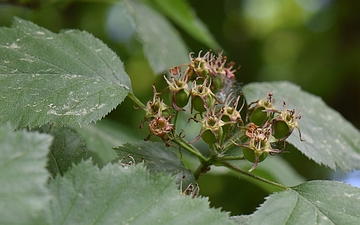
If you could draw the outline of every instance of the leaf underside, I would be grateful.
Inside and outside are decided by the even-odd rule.
[[[100,119],[122,102],[131,88],[130,80],[123,68],[122,61],[105,44],[88,33],[75,30],[66,30],[56,34],[25,20],[15,19],[11,28],[0,27],[0,54],[2,58],[0,62],[0,125],[9,120],[14,127],[37,126],[50,122],[60,126],[73,123],[83,125]]]
[[[54,138],[48,156],[47,168],[52,175],[52,177],[56,177],[57,174],[63,176],[66,171],[74,164],[76,164],[80,162],[88,157],[87,150],[85,142],[80,135],[73,130],[67,127],[63,127],[55,130],[47,129],[49,127],[45,125],[41,128],[43,132],[51,134]]]
[[[335,170],[338,166],[341,170],[348,171],[354,169],[360,169],[360,133],[353,125],[346,120],[337,112],[328,106],[318,97],[303,91],[297,86],[288,82],[266,82],[264,83],[254,83],[246,85],[242,89],[245,97],[248,102],[252,102],[257,100],[266,98],[268,92],[273,92],[274,99],[276,99],[277,105],[281,107],[283,101],[287,102],[288,109],[293,109],[297,110],[301,107],[299,124],[302,137],[305,141],[301,141],[298,133],[295,128],[293,133],[287,140],[308,157],[319,164],[323,164]]]

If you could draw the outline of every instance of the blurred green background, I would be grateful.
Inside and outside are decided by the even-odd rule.
[[[321,97],[326,103],[339,112],[359,129],[360,127],[360,61],[360,1],[304,0],[188,0],[187,3],[200,20],[204,23],[221,48],[213,51],[222,50],[229,60],[242,67],[236,74],[238,82],[245,83],[263,81],[287,80],[299,85],[305,90]],[[75,29],[86,30],[103,41],[120,56],[132,81],[134,92],[144,103],[152,97],[152,89],[151,84],[156,82],[159,91],[165,85],[163,79],[152,71],[143,53],[141,44],[133,38],[131,22],[122,20],[114,25],[110,16],[118,16],[110,13],[116,1],[106,0],[80,0],[76,1],[68,0],[20,0],[8,1],[0,0],[0,26],[10,26],[14,16],[26,19],[55,32],[64,29]],[[216,170],[200,178],[201,195],[209,196],[213,206],[220,207],[234,214],[252,213],[268,194],[268,190],[228,173]],[[317,165],[295,150],[290,149],[291,154],[286,154],[282,157],[305,179],[332,179],[333,173],[325,168]],[[120,122],[136,131],[133,135],[140,139],[147,136],[147,130],[137,129],[144,115],[140,110],[135,110],[130,99],[126,101],[109,115],[108,119]],[[200,41],[196,40],[177,24],[172,24],[186,43],[189,52],[206,51],[210,48]],[[119,23],[125,32],[119,35],[114,30]],[[163,14],[152,0],[144,1]]]

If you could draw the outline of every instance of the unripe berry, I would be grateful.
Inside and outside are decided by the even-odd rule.
[[[225,78],[221,76],[213,76],[212,79],[212,84],[211,82],[212,86],[211,84],[212,89],[215,93],[219,90],[221,90],[225,85]]]
[[[271,130],[272,128],[272,134],[276,139],[280,140],[284,140],[291,135],[291,134],[295,128],[297,128],[299,132],[300,140],[302,140],[301,135],[297,121],[297,119],[300,119],[301,117],[296,115],[295,110],[283,110],[277,117],[272,120],[272,125]]]
[[[248,161],[249,161],[253,163],[254,163],[256,158],[254,150],[244,147],[242,148],[244,156]],[[257,157],[259,158],[258,162],[262,162],[268,155],[268,153],[267,152],[263,152]]]
[[[223,127],[224,123],[221,119],[217,117],[214,112],[208,111],[207,112],[206,117],[205,117],[201,120],[202,126],[199,134],[194,140],[189,143],[191,143],[198,140],[201,137],[204,141],[205,142],[210,145],[217,144],[215,143],[219,144],[223,136],[223,130],[222,125]]]
[[[206,106],[207,108],[211,108],[213,107],[215,102],[213,97],[210,95],[206,97],[205,101],[199,96],[197,96],[193,97],[192,102],[192,108],[201,113],[206,111]]]
[[[274,112],[278,112],[273,105],[274,100],[272,98],[272,93],[269,93],[266,99],[255,101],[257,102],[250,103],[248,113],[250,122],[251,122],[261,127],[266,123],[264,122],[271,120],[274,116]],[[254,104],[256,104],[255,106],[251,107],[250,106]]]
[[[206,111],[208,109],[212,109],[214,106],[216,101],[216,97],[215,96],[207,85],[207,80],[203,80],[203,84],[199,85],[194,82],[193,83],[193,87],[191,90],[191,108],[201,113]]]
[[[203,136],[201,136],[205,143],[206,142],[208,144],[215,144],[217,141],[217,139],[214,133],[210,130],[205,130],[202,135]]]
[[[262,126],[265,122],[267,118],[267,112],[266,112],[264,107],[256,107],[250,115],[249,119],[250,121],[258,126]]]
[[[285,121],[281,120],[277,121],[274,121],[272,127],[273,136],[277,139],[283,139],[287,137],[292,131],[289,127],[287,123]]]
[[[176,105],[181,108],[185,107],[188,103],[189,98],[190,94],[190,93],[187,89],[183,89],[175,93],[174,100]]]
[[[204,102],[203,100],[200,96],[196,96],[192,98],[192,105],[193,109],[194,109],[199,112],[203,112],[207,110],[206,109],[204,106]]]

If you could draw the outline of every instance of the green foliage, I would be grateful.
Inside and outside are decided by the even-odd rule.
[[[248,223],[249,224],[304,224],[358,224],[360,217],[359,213],[360,207],[359,203],[360,195],[359,189],[343,183],[331,181],[310,181],[294,187],[283,192],[276,193],[268,197],[266,201],[252,216]]]
[[[74,164],[80,163],[82,159],[86,159],[88,156],[86,147],[85,142],[80,135],[71,129],[65,127],[52,131],[46,127],[42,127],[42,130],[47,133],[52,135],[54,138],[49,152],[47,168],[54,178],[58,174],[63,176],[66,171]]]
[[[103,119],[95,124],[93,123],[82,127],[76,126],[71,127],[78,132],[85,140],[89,155],[93,158],[96,158],[96,162],[100,167],[106,164],[117,156],[116,152],[113,149],[113,147],[119,146],[128,142],[135,141],[140,139],[134,131],[119,123],[105,119]]]
[[[0,173],[0,193],[2,200],[0,204],[1,212],[0,224],[92,224],[96,222],[102,224],[108,223],[113,224],[130,222],[134,224],[154,223],[161,224],[186,224],[193,222],[200,224],[232,224],[228,219],[227,214],[215,209],[209,209],[207,200],[203,198],[192,199],[179,193],[175,186],[175,178],[167,176],[161,173],[150,175],[143,165],[123,167],[119,164],[105,166],[101,171],[89,161],[83,161],[65,173],[64,177],[58,176],[46,186],[49,175],[45,168],[49,149],[52,139],[50,135],[21,131],[13,132],[10,125],[0,127],[0,146],[2,153],[0,165],[2,169]],[[58,136],[62,137],[69,130],[62,130]],[[56,135],[53,147],[59,142]],[[203,212],[206,216],[199,217]]]
[[[50,206],[45,213],[49,224],[127,224],[187,224],[191,223],[202,224],[232,224],[228,219],[227,214],[215,209],[209,209],[206,199],[202,198],[191,199],[191,197],[180,195],[175,186],[175,179],[161,174],[156,174],[150,175],[142,165],[123,167],[119,164],[114,165],[110,164],[106,165],[101,171],[92,165],[90,161],[86,161],[76,166],[63,177],[58,177],[50,183],[49,187],[50,191],[54,198]]]
[[[150,171],[154,173],[157,172],[164,172],[171,176],[177,176],[177,178],[183,182],[183,189],[191,183],[195,183],[196,182],[192,173],[189,169],[188,170],[175,154],[176,149],[167,147],[162,143],[158,143],[146,142],[142,142],[128,143],[115,149],[116,153],[121,157],[117,159],[113,162],[130,163],[136,163],[143,162]],[[128,157],[131,156],[132,158]]]
[[[163,10],[164,14],[168,17],[178,25],[188,32],[192,37],[200,42],[204,43],[208,47],[214,49],[220,49],[220,47],[207,28],[203,23],[203,22],[198,19],[189,5],[187,5],[185,1],[168,1],[156,0],[155,3]]]
[[[344,171],[360,169],[359,131],[337,112],[329,107],[319,98],[302,90],[291,82],[268,82],[247,84],[238,90],[232,63],[226,63],[227,58],[220,53],[190,54],[190,64],[187,46],[176,28],[168,18],[187,35],[212,48],[219,48],[219,44],[200,20],[196,17],[188,3],[172,1],[108,1],[112,4],[106,14],[108,31],[115,33],[128,52],[123,59],[125,63],[136,55],[140,46],[154,73],[160,74],[170,70],[168,86],[158,93],[154,84],[152,99],[145,105],[131,87],[140,81],[131,81],[123,66],[123,61],[101,41],[85,31],[73,29],[54,33],[26,20],[15,18],[11,27],[0,27],[0,151],[2,156],[0,160],[0,223],[5,224],[240,224],[356,224],[360,222],[360,189],[335,181],[306,181],[280,155],[287,153],[287,141],[313,161],[333,169],[339,168]],[[253,214],[229,217],[228,213],[209,207],[210,200],[201,196],[201,188],[195,183],[211,170],[217,176],[227,173],[244,178],[271,194]],[[107,119],[97,122],[120,104],[128,96],[145,115],[139,126],[149,128],[150,135],[142,141],[143,135],[124,125]],[[186,95],[182,104],[178,106],[175,98],[163,101],[163,95],[169,96],[169,85],[173,85],[172,94],[177,94],[179,84]],[[195,105],[186,106],[188,93],[193,93],[194,86],[206,91]],[[51,7],[49,2],[28,0],[20,3],[32,7],[42,6]],[[183,121],[201,123],[196,134],[191,124],[182,127]],[[252,111],[251,105],[241,104],[256,102],[261,110]],[[276,123],[284,125],[282,135],[277,135]],[[202,113],[190,112],[200,104]],[[245,161],[250,152],[252,163]],[[201,136],[207,136],[206,141],[201,141]],[[151,136],[163,142],[154,142]],[[244,146],[249,152],[243,154]],[[63,7],[70,3],[62,2]],[[250,195],[255,193],[240,193]]]
[[[2,28],[0,32],[0,54],[7,57],[0,61],[0,87],[1,91],[0,112],[0,123],[2,124],[8,121],[15,127],[31,127],[40,126],[49,122],[54,123],[57,127],[73,123],[84,125],[99,120],[111,110],[121,103],[131,89],[130,79],[123,69],[122,63],[116,55],[107,46],[87,32],[74,30],[65,30],[58,34],[53,33],[30,22],[19,19],[15,19],[11,28]]]
[[[137,27],[135,27],[137,36],[142,43],[144,52],[152,68],[155,73],[163,73],[172,67],[186,62],[188,54],[184,43],[181,39],[179,35],[164,17],[153,9],[142,3],[134,1],[125,0],[119,3],[123,7],[125,7],[127,12],[133,19]]]
[[[45,187],[49,174],[45,167],[46,165],[48,150],[52,140],[52,136],[45,134],[40,134],[36,132],[29,133],[25,131],[19,131],[13,132],[9,124],[0,127],[0,148],[1,152],[0,163],[0,209],[1,213],[0,220],[0,224],[38,224],[37,219],[47,203],[49,202],[50,198],[48,191]]]

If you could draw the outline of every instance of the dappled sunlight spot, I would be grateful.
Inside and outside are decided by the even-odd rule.
[[[302,24],[302,9],[296,4],[292,1],[288,1],[284,2],[279,0],[272,0],[268,1],[258,0],[253,1],[251,0],[245,0],[243,6],[243,10],[246,22],[245,23],[246,27],[250,33],[261,38],[266,37],[267,34],[277,29],[282,28],[298,26],[300,24]]]
[[[283,3],[277,0],[273,1],[255,0],[247,0],[245,1],[244,2],[244,8],[246,13],[250,16],[254,18],[265,19],[274,18],[281,8],[281,4]]]
[[[295,0],[296,3],[303,9],[308,12],[316,13],[317,12],[327,7],[328,7],[328,5],[332,3],[332,0]]]
[[[317,0],[313,1],[309,0],[282,1],[278,0],[271,0],[267,1],[259,0],[245,0],[243,4],[243,10],[246,22],[245,23],[249,33],[259,37],[266,37],[266,35],[278,29],[286,29],[292,27],[297,28],[295,27],[304,26],[314,32],[323,32],[331,28],[335,22],[334,15],[332,8],[333,2],[332,0]]]

